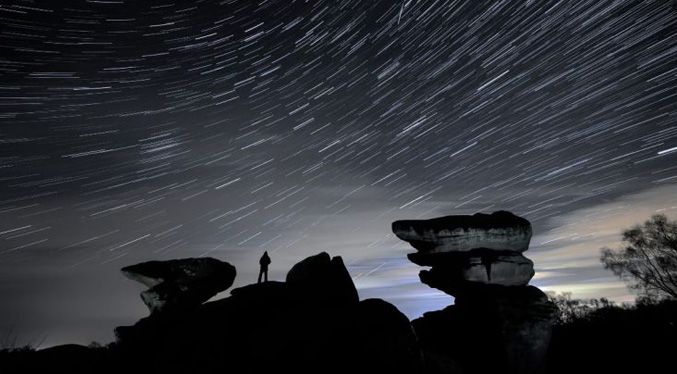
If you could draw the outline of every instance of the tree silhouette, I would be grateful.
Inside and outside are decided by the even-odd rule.
[[[546,294],[549,300],[555,304],[558,308],[559,312],[557,316],[557,325],[564,325],[584,320],[589,319],[591,315],[601,309],[618,308],[624,308],[628,306],[624,305],[618,305],[604,297],[598,299],[594,298],[585,300],[581,299],[573,299],[571,292],[567,292],[557,293],[549,290]]]
[[[654,300],[665,298],[677,299],[677,221],[671,221],[663,214],[654,215],[642,225],[636,225],[623,231],[623,242],[628,244],[625,248],[616,251],[606,247],[601,249],[601,261],[605,267],[627,282],[630,288],[637,290],[640,296]]]

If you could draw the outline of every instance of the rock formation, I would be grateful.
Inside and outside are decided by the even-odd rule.
[[[286,277],[286,282],[304,292],[307,298],[312,298],[332,303],[357,303],[359,300],[358,294],[351,277],[346,268],[341,257],[337,256],[332,258],[325,252],[320,253],[320,254],[306,258],[293,266],[289,271]]]
[[[529,222],[506,211],[489,215],[453,216],[424,221],[397,221],[392,230],[419,251],[408,256],[413,263],[432,268],[419,272],[422,282],[455,296],[455,304],[410,322],[395,306],[379,299],[361,300],[341,257],[332,257],[323,252],[300,261],[287,273],[285,282],[271,281],[233,289],[230,297],[204,302],[233,283],[236,268],[212,258],[153,261],[122,268],[124,275],[151,287],[141,295],[153,313],[132,325],[115,328],[116,342],[103,346],[62,345],[35,351],[27,348],[0,350],[0,373],[33,373],[54,372],[115,374],[128,371],[165,374],[182,373],[265,372],[324,373],[368,372],[403,373],[497,373],[506,374],[539,373],[544,367],[544,358],[550,344],[556,308],[539,289],[527,284],[534,274],[533,262],[524,256],[532,234]],[[558,327],[549,354],[548,373],[569,373],[583,367],[593,372],[657,372],[669,366],[673,345],[666,344],[675,334],[676,301],[635,308],[601,308],[582,319]],[[616,357],[635,357],[630,360],[608,359]]]
[[[182,373],[186,372],[219,373],[233,369],[238,372],[342,373],[355,371],[420,373],[423,367],[421,351],[410,321],[393,305],[378,299],[359,300],[355,286],[340,256],[332,257],[323,252],[299,262],[287,273],[286,282],[272,281],[249,285],[231,290],[231,296],[202,304],[195,308],[176,313],[157,313],[138,321],[134,326],[116,327],[117,353],[116,359],[123,368],[128,364],[137,371],[159,373]]]
[[[139,282],[149,287],[149,289],[141,293],[141,298],[152,314],[160,312],[167,312],[193,309],[211,298],[218,293],[227,289],[232,285],[236,275],[235,267],[227,263],[211,258],[190,258],[177,260],[159,261],[151,261],[125,267],[120,270],[128,278]]]
[[[528,284],[534,273],[533,262],[523,255],[528,248],[532,233],[530,222],[505,210],[489,214],[476,214],[472,216],[450,216],[426,220],[394,221],[392,228],[397,237],[410,243],[419,252],[408,255],[409,259],[419,265],[432,267],[419,273],[422,282],[455,297],[455,304],[440,311],[425,313],[423,317],[412,322],[426,356],[429,371],[459,370],[469,373],[480,373],[498,370],[505,373],[535,373],[544,368],[544,362],[554,323],[556,308],[539,289]]]

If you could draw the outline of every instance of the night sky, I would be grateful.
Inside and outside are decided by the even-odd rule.
[[[412,249],[389,231],[393,220],[509,210],[532,221],[535,234],[526,255],[535,261],[537,274],[532,283],[546,290],[569,291],[581,298],[606,296],[619,302],[635,298],[598,262],[600,246],[619,247],[621,230],[660,212],[677,217],[677,10],[674,1],[545,1],[537,0],[493,1],[248,1],[47,1],[11,0],[0,4],[0,340],[16,333],[18,344],[112,342],[114,326],[131,324],[148,313],[138,295],[145,287],[123,277],[118,268],[143,261],[209,255],[237,266],[236,287],[256,281],[259,257],[267,249],[272,259],[270,278],[281,281],[294,262],[322,251],[343,256],[362,297],[382,297],[412,318],[452,303],[453,299],[418,282],[419,267],[405,260]]]

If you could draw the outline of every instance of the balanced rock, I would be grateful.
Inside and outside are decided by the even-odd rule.
[[[530,222],[505,210],[489,214],[477,214],[470,216],[450,216],[427,220],[397,221],[393,223],[393,232],[400,238],[410,243],[419,252],[410,254],[407,258],[419,265],[432,267],[419,273],[421,282],[455,297],[455,304],[441,311],[425,313],[423,317],[412,322],[422,348],[430,372],[443,372],[535,374],[543,369],[557,309],[538,288],[527,285],[534,275],[534,263],[521,254],[528,249],[532,233]]]
[[[128,278],[139,282],[151,288],[141,293],[141,298],[147,306],[152,314],[160,312],[184,310],[195,308],[218,293],[227,289],[232,285],[236,275],[236,270],[234,266],[216,259],[207,257],[203,258],[192,258],[162,261],[151,261],[125,267],[120,270]]]
[[[419,251],[424,253],[457,252],[469,251],[473,249],[482,248],[497,250],[506,250],[518,252],[523,252],[527,250],[532,234],[532,230],[529,221],[506,211],[498,211],[491,214],[478,213],[471,216],[467,215],[454,215],[426,220],[403,220],[393,222],[392,229],[397,237],[408,242]]]
[[[355,303],[359,301],[359,297],[351,277],[340,256],[336,256],[332,258],[326,252],[322,252],[316,255],[308,257],[294,265],[287,274],[286,281],[289,285],[300,290],[310,298],[320,299],[332,303]]]

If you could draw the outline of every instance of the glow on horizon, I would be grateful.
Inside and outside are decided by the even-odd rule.
[[[664,185],[636,194],[625,196],[615,201],[575,211],[569,214],[553,218],[551,224],[556,227],[547,233],[536,233],[532,238],[530,248],[525,255],[534,261],[536,273],[530,284],[538,287],[545,291],[570,292],[573,298],[587,299],[604,297],[617,303],[633,302],[636,296],[627,287],[625,283],[603,268],[599,260],[600,247],[621,248],[621,230],[646,221],[653,214],[664,213],[673,219],[677,218],[677,196],[674,185]],[[453,303],[454,298],[419,283],[417,272],[423,269],[403,258],[399,260],[391,260],[387,266],[379,265],[379,270],[368,276],[355,276],[358,289],[362,294],[374,297],[378,295],[398,306],[411,319],[419,317],[424,311],[440,309]],[[403,249],[414,252],[405,242],[400,242]]]

